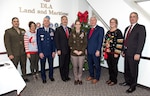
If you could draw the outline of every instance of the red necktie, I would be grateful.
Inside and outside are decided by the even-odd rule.
[[[127,40],[131,32],[132,24],[129,28],[128,33],[127,31],[126,35],[124,42],[124,45],[127,46]]]
[[[69,34],[67,26],[65,29],[66,37],[69,38]]]
[[[94,29],[95,28],[91,28],[89,35],[88,39],[89,38],[92,36]]]

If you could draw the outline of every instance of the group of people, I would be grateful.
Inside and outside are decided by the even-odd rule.
[[[59,64],[60,74],[62,81],[66,82],[70,80],[69,73],[69,69],[70,59],[73,66],[74,81],[74,85],[83,85],[82,78],[82,72],[83,66],[85,59],[86,54],[88,62],[89,70],[89,75],[86,79],[86,81],[91,81],[92,84],[96,84],[100,79],[101,71],[100,60],[102,55],[102,48],[103,50],[103,55],[107,62],[108,66],[109,74],[109,78],[106,82],[109,86],[113,86],[113,85],[117,84],[118,67],[117,67],[120,54],[125,58],[125,65],[124,70],[125,82],[119,84],[123,86],[129,85],[130,86],[128,90],[125,91],[128,93],[132,93],[136,89],[138,73],[138,66],[140,59],[141,54],[144,46],[146,35],[145,27],[137,23],[138,19],[138,15],[135,11],[130,14],[130,21],[131,25],[126,28],[123,36],[121,31],[117,28],[118,22],[116,18],[110,18],[110,30],[107,31],[106,35],[104,35],[104,28],[97,25],[97,21],[96,17],[90,17],[90,24],[91,28],[86,32],[81,30],[82,23],[78,20],[75,21],[75,27],[76,28],[72,29],[67,26],[68,22],[68,17],[64,16],[61,17],[61,26],[53,30],[50,26],[50,17],[48,16],[44,17],[43,22],[43,27],[38,27],[37,29],[37,25],[32,21],[29,22],[29,31],[26,32],[25,30],[19,27],[19,19],[16,17],[12,18],[12,28],[6,29],[4,36],[4,41],[7,52],[9,58],[14,64],[17,68],[19,61],[21,66],[22,71],[22,75],[25,81],[29,81],[26,76],[26,57],[29,58],[30,62],[31,73],[32,73],[34,79],[39,79],[38,73],[39,69],[38,65],[38,61],[40,60],[41,68],[41,74],[42,82],[45,83],[47,82],[45,70],[45,66],[46,60],[48,60],[49,70],[49,78],[51,81],[55,81],[53,74],[53,61],[55,57],[56,53],[59,57]]]
[[[124,32],[124,36],[123,36],[121,31],[117,28],[118,23],[117,19],[114,18],[110,19],[110,31],[109,29],[105,36],[104,45],[103,52],[104,50],[104,57],[106,60],[108,65],[109,75],[109,79],[105,82],[110,86],[116,85],[117,81],[118,67],[117,67],[120,54],[124,57],[124,76],[125,82],[121,83],[119,83],[119,85],[124,86],[130,86],[129,89],[126,90],[127,93],[131,93],[135,91],[136,90],[138,74],[138,65],[140,61],[140,59],[145,42],[146,36],[146,30],[144,25],[138,24],[138,15],[136,12],[132,12],[129,17],[130,25],[127,27],[126,28]]]

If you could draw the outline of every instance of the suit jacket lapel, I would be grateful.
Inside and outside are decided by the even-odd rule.
[[[132,28],[131,33],[134,32],[134,31],[138,25],[139,24],[134,24],[136,25]]]
[[[131,34],[133,34],[134,31],[138,25],[138,22],[131,30],[129,37]],[[124,38],[125,39],[127,32],[130,26],[129,26],[125,29]]]
[[[62,25],[61,27],[61,31],[62,30],[64,34],[65,32],[65,31]]]
[[[68,27],[67,27],[69,32],[70,35],[71,29]]]
[[[62,25],[61,28],[61,33],[60,34],[64,35],[67,39],[65,31]]]
[[[15,30],[16,29],[12,27],[13,30],[16,35],[20,35],[21,34],[21,30],[19,28],[20,34]]]

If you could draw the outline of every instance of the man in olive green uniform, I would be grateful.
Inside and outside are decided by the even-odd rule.
[[[23,76],[23,78],[26,82],[30,81],[26,78],[25,79],[26,71],[26,57],[24,45],[24,36],[25,30],[21,28],[19,28],[19,20],[17,17],[13,17],[15,18],[12,18],[12,28],[10,28],[6,30],[5,31],[4,37],[4,41],[7,52],[9,58],[14,64],[17,69],[18,63],[20,63],[21,68]]]

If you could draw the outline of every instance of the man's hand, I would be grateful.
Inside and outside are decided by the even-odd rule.
[[[134,60],[138,61],[139,59],[140,61],[140,55],[139,54],[135,54],[134,56]]]
[[[61,50],[58,50],[57,53],[59,55],[61,55]]]
[[[39,56],[42,60],[44,58],[44,54],[42,53],[40,53]]]
[[[14,56],[13,55],[9,55],[9,59],[12,59],[10,60],[14,59]]]
[[[55,58],[55,54],[57,53],[53,52],[52,53],[52,58]]]
[[[97,50],[95,54],[97,58],[98,57],[100,56],[100,51]]]

